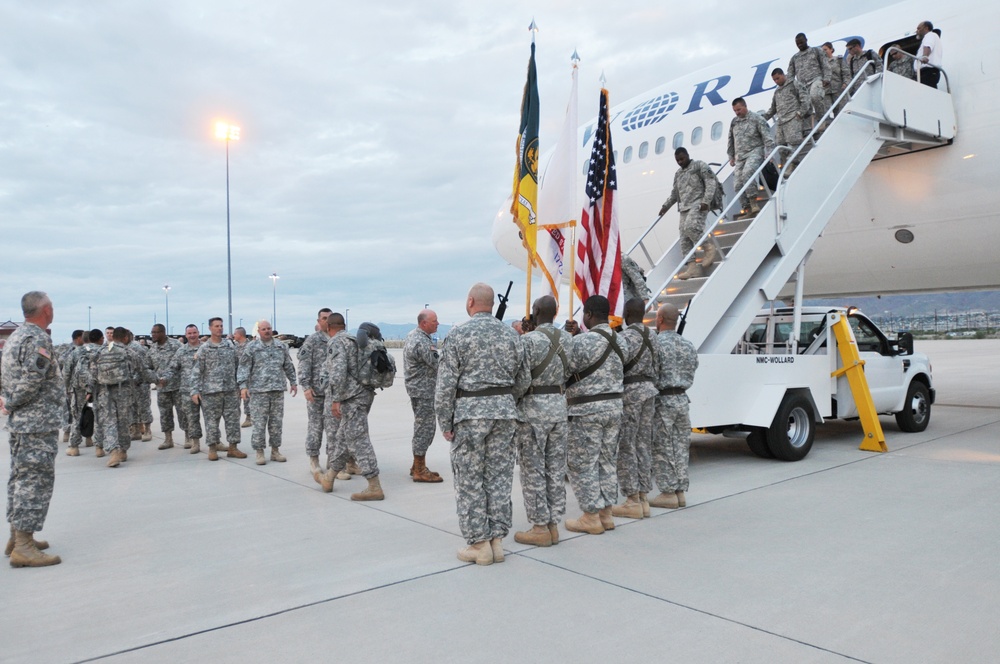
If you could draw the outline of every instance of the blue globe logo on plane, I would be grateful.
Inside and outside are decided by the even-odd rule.
[[[633,131],[661,121],[676,105],[680,96],[675,92],[669,92],[646,101],[642,103],[626,114],[621,123],[624,131]]]

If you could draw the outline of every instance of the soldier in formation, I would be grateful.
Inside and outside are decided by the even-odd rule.
[[[438,483],[443,481],[439,474],[428,469],[426,465],[426,455],[435,435],[436,427],[434,413],[434,395],[439,357],[432,338],[438,328],[437,313],[426,308],[417,315],[417,327],[407,335],[403,351],[405,385],[414,416],[414,422],[412,442],[413,463],[410,470],[410,475],[414,482],[429,483]]]
[[[223,337],[223,323],[220,317],[209,319],[211,338],[200,346],[195,354],[195,362],[192,372],[192,400],[200,405],[205,418],[208,461],[218,460],[218,446],[221,442],[219,423],[221,419],[224,423],[228,447],[227,457],[246,458],[246,454],[237,447],[240,441],[239,403],[236,378],[237,366],[237,353],[235,343]],[[198,453],[197,443],[193,442],[192,453]]]
[[[286,457],[280,453],[284,408],[284,392],[287,383],[293,398],[297,392],[296,372],[287,347],[284,343],[274,341],[270,322],[262,319],[258,324],[259,338],[247,344],[239,361],[237,376],[241,399],[249,401],[253,426],[251,445],[256,452],[256,465],[266,465],[264,450],[268,442],[271,448],[270,459],[276,462],[286,462]]]
[[[691,258],[677,277],[683,279],[703,276],[703,268],[709,267],[717,258],[715,245],[709,241],[705,246],[701,264],[697,263],[692,252],[706,230],[705,225],[708,212],[716,197],[718,184],[714,173],[705,162],[691,159],[687,150],[682,147],[675,149],[675,160],[680,168],[675,173],[670,196],[663,203],[658,214],[663,215],[676,203],[680,214],[679,237],[681,252],[686,256],[691,253]],[[649,293],[642,300],[648,299]]]

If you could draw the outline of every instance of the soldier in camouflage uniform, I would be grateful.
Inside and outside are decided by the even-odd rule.
[[[200,345],[195,355],[195,361],[192,371],[192,400],[201,406],[205,420],[208,449],[208,461],[218,460],[218,446],[221,441],[219,425],[220,419],[224,421],[228,447],[227,457],[246,459],[246,454],[239,449],[240,435],[239,406],[240,397],[237,387],[236,377],[238,364],[236,346],[232,341],[223,337],[223,323],[220,317],[209,319],[210,340]],[[198,447],[194,444],[190,453],[198,453]]]
[[[81,338],[85,343],[73,349],[68,358],[64,371],[66,389],[70,396],[71,422],[71,433],[67,455],[72,456],[79,456],[79,447],[83,439],[80,429],[80,422],[83,411],[87,403],[87,393],[91,380],[89,373],[91,357],[100,347],[100,340],[102,336],[99,330],[95,330],[88,332],[84,332]],[[86,439],[86,446],[90,447],[94,444],[91,436]]]
[[[434,437],[436,429],[434,409],[434,395],[439,357],[431,336],[438,331],[438,319],[435,312],[425,308],[417,316],[417,328],[408,333],[403,350],[405,386],[414,416],[412,443],[413,463],[409,472],[414,482],[437,483],[444,481],[439,474],[427,468],[425,457]]]
[[[643,324],[644,306],[642,300],[632,299],[625,303],[624,311],[627,327],[620,335],[627,342],[628,350],[625,355],[624,376],[623,415],[619,439],[617,471],[620,490],[626,500],[624,504],[612,508],[613,516],[639,519],[649,515],[647,497],[652,488],[651,479],[651,442],[657,389],[654,384],[659,372],[658,360],[652,338],[654,334]]]
[[[186,418],[183,402],[189,399],[189,395],[180,393],[181,377],[179,373],[174,375],[169,382],[162,382],[174,357],[181,346],[179,341],[167,337],[165,327],[161,324],[154,324],[151,330],[152,343],[148,352],[149,357],[160,385],[157,390],[157,401],[161,430],[164,434],[164,441],[157,449],[162,450],[172,448],[174,444],[172,433],[174,429],[174,412],[176,409],[178,425],[182,430],[186,429]]]
[[[95,417],[102,422],[105,437],[104,449],[110,456],[106,466],[114,468],[126,461],[132,438],[130,432],[133,416],[133,396],[135,377],[143,375],[144,371],[140,365],[140,358],[128,345],[129,331],[119,326],[114,331],[110,342],[91,357],[90,371],[91,383],[89,394],[93,397],[95,406]]]
[[[847,52],[846,65],[848,81],[852,81],[856,75],[864,69],[866,74],[850,86],[852,96],[864,83],[867,78],[884,70],[881,58],[870,49],[864,50],[860,40],[854,37],[847,42]]]
[[[910,80],[916,81],[916,72],[914,71],[912,62],[903,51],[897,50],[893,50],[890,57],[889,64],[889,71]]]
[[[614,528],[612,509],[616,501],[618,440],[623,411],[622,401],[625,358],[630,349],[627,340],[613,331],[608,324],[610,306],[607,298],[595,294],[584,303],[583,323],[589,332],[575,336],[570,361],[572,375],[567,384],[566,392],[570,430],[567,454],[567,463],[570,481],[583,514],[580,518],[566,520],[567,531],[598,534]]]
[[[185,432],[184,449],[191,449],[193,454],[199,452],[202,435],[201,418],[198,404],[192,397],[193,379],[197,352],[200,347],[200,337],[198,327],[190,323],[185,330],[186,344],[182,344],[173,355],[159,381],[159,390],[173,384],[178,384],[178,398],[179,410],[178,421]]]
[[[308,420],[305,444],[311,472],[320,470],[319,457],[325,421],[324,413],[325,389],[322,367],[325,362],[329,338],[327,320],[332,311],[328,308],[323,308],[318,311],[317,330],[304,341],[298,352],[298,376],[300,385],[307,403],[307,416]],[[327,436],[328,447],[331,439]]]
[[[826,42],[821,47],[828,60],[831,71],[830,86],[827,92],[827,102],[828,108],[840,96],[849,81],[849,71],[847,68],[845,59],[835,55],[835,51],[831,42]],[[839,112],[843,107],[846,100],[841,100],[834,112]]]
[[[799,33],[795,38],[795,43],[799,51],[791,57],[787,69],[787,78],[797,82],[807,90],[811,101],[811,109],[814,123],[819,122],[828,109],[828,102],[827,93],[831,86],[831,72],[829,60],[820,48],[814,47],[809,47],[806,35]]]
[[[680,167],[675,173],[671,193],[659,209],[661,217],[677,202],[680,216],[679,237],[681,251],[685,256],[693,250],[706,230],[705,226],[706,218],[717,192],[717,181],[715,175],[706,163],[698,160],[691,160],[688,151],[682,147],[675,149],[675,160]],[[715,245],[709,241],[704,248],[702,263],[698,264],[692,255],[684,270],[676,275],[680,279],[703,276],[703,268],[711,265],[717,257]],[[649,296],[641,298],[645,301]]]
[[[777,144],[788,146],[794,151],[802,141],[804,129],[802,119],[808,114],[810,101],[807,90],[795,80],[788,78],[780,68],[775,68],[771,73],[772,79],[778,87],[774,91],[770,108],[762,115],[766,121],[774,117],[776,130],[774,139]],[[786,170],[786,174],[790,172],[796,163],[792,163]]]
[[[346,332],[344,317],[338,313],[331,313],[327,320],[330,335],[325,371],[328,380],[326,391],[332,416],[339,420],[332,442],[328,442],[328,467],[326,471],[317,468],[313,473],[314,479],[327,492],[332,491],[334,480],[345,468],[351,455],[356,459],[362,474],[368,481],[367,489],[351,495],[351,499],[357,501],[384,500],[384,494],[380,484],[377,460],[369,435],[368,417],[374,398],[374,389],[362,385],[359,381],[360,356],[356,338]]]
[[[146,347],[136,341],[132,332],[128,330],[128,346],[139,362],[133,385],[132,414],[132,440],[141,440],[146,443],[152,440],[151,425],[153,419],[151,405],[151,395],[150,384],[149,377],[155,378],[155,369]]]
[[[533,527],[528,531],[514,533],[516,542],[544,547],[559,543],[558,524],[565,514],[566,504],[565,478],[568,425],[564,385],[570,375],[569,355],[572,351],[573,337],[564,330],[555,329],[553,323],[557,310],[557,301],[551,296],[546,295],[536,300],[532,307],[532,316],[537,327],[521,337],[526,364],[531,380],[530,386],[518,401],[518,418],[515,440],[520,466],[520,478],[526,513]]]
[[[281,445],[284,405],[284,392],[287,380],[293,398],[297,392],[296,372],[287,347],[283,342],[274,340],[270,322],[262,319],[258,324],[259,338],[248,343],[239,362],[237,380],[243,399],[249,399],[253,423],[252,446],[256,453],[256,465],[266,465],[264,450],[267,442],[271,445],[271,461],[285,462],[287,458],[278,451]]]
[[[241,327],[234,328],[232,337],[237,349],[237,365],[248,342],[245,328]],[[241,424],[241,428],[248,428],[252,426],[250,409],[248,400],[241,399],[240,402],[245,418]]]
[[[54,347],[46,330],[53,320],[53,306],[45,292],[33,291],[22,296],[21,306],[26,321],[7,339],[0,362],[0,414],[9,416],[8,423],[11,469],[7,490],[7,517],[12,534],[5,550],[12,567],[36,567],[60,564],[61,558],[41,553],[49,544],[32,538],[34,533],[42,530],[53,492],[55,459],[58,449],[58,431],[65,418],[64,407],[65,398],[64,383],[57,364]]]
[[[627,255],[623,255],[621,264],[622,276],[622,287],[626,298],[639,298],[643,300],[648,300],[652,294],[647,284],[644,273],[637,263],[632,258]]]
[[[659,391],[656,402],[652,451],[654,476],[661,493],[649,502],[650,506],[670,509],[686,506],[685,492],[689,487],[688,468],[691,427],[689,413],[689,399],[686,392],[693,382],[698,363],[697,352],[692,343],[675,332],[679,312],[673,305],[663,304],[657,312],[656,325],[657,329],[656,344],[660,369],[656,385]]]
[[[55,348],[61,373],[65,378],[69,361],[72,354],[75,350],[83,345],[84,341],[84,330],[77,329],[72,332],[71,339],[71,343],[65,344],[61,344]],[[66,401],[66,413],[65,430],[63,434],[63,442],[69,442],[74,423],[72,419],[73,410],[72,391],[68,388],[65,393]]]
[[[525,392],[530,382],[530,374],[524,363],[524,351],[516,332],[491,315],[495,292],[489,285],[478,283],[471,288],[466,301],[466,310],[471,319],[451,330],[442,349],[435,391],[435,410],[444,438],[451,443],[451,456],[460,529],[469,546],[457,552],[460,560],[485,565],[504,561],[502,539],[508,534],[512,519],[511,496],[514,460],[513,440],[517,415],[515,395]]]
[[[735,190],[739,192],[763,163],[766,156],[773,151],[774,145],[767,123],[760,115],[747,109],[745,98],[740,97],[731,102],[736,116],[732,121],[729,130],[727,151],[730,159],[730,165],[734,167]],[[750,216],[759,210],[756,198],[756,190],[752,185],[741,196],[741,204],[746,216]]]

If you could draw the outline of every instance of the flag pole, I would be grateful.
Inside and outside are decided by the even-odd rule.
[[[526,291],[525,314],[525,318],[529,317],[531,312],[531,293],[533,258],[532,253],[532,248],[528,245],[526,240],[527,257],[526,280]],[[533,17],[528,29],[531,34],[531,42],[533,50],[535,43],[535,36],[538,31],[538,28]],[[536,210],[536,225],[538,221],[537,210]]]

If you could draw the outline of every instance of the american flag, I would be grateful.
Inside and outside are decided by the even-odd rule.
[[[621,317],[623,305],[621,274],[621,255],[617,209],[614,193],[617,188],[617,179],[610,130],[608,102],[608,90],[602,89],[600,95],[600,106],[597,127],[594,138],[585,191],[589,202],[583,209],[579,236],[577,244],[577,260],[575,272],[575,283],[581,302],[594,295],[604,295],[609,301],[611,315]]]

